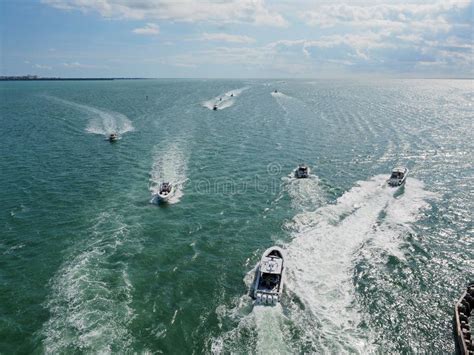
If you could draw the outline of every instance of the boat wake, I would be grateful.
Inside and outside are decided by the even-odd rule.
[[[327,200],[327,194],[322,186],[321,181],[316,175],[310,174],[309,178],[301,179],[294,178],[294,171],[292,171],[291,175],[282,179],[286,182],[286,189],[291,199],[292,208],[296,210],[304,210],[302,211],[314,210],[324,204]]]
[[[106,110],[82,104],[77,103],[51,96],[47,96],[47,98],[82,111],[90,116],[89,122],[86,128],[86,131],[93,134],[97,134],[107,136],[112,133],[117,133],[120,135],[134,130],[132,122],[124,115],[120,113]]]
[[[232,323],[232,329],[221,334],[217,337],[211,339],[211,352],[214,354],[241,353],[274,354],[291,354],[290,350],[285,342],[288,337],[288,321],[284,315],[282,306],[278,304],[274,306],[267,306],[253,305],[253,301],[247,294],[235,300],[235,307],[229,308],[224,305],[219,306],[216,311],[219,321],[220,328],[226,323]],[[253,281],[257,265],[245,277],[244,281],[249,289]]]
[[[287,246],[288,271],[287,288],[295,301],[290,304],[289,318],[303,331],[306,344],[311,344],[308,350],[319,352],[352,352],[365,353],[373,351],[373,336],[367,325],[363,325],[362,311],[357,304],[353,281],[355,266],[366,248],[379,250],[378,255],[394,255],[399,258],[404,258],[399,246],[402,241],[402,236],[421,215],[420,211],[429,206],[425,199],[434,196],[423,189],[423,184],[415,179],[408,179],[404,192],[398,196],[397,189],[387,187],[385,175],[379,175],[367,181],[360,182],[354,187],[339,198],[336,203],[322,207],[314,212],[304,212],[294,217],[293,224],[293,239]]]
[[[271,95],[275,98],[292,98],[292,97],[285,94],[281,92],[272,92]]]
[[[217,110],[221,110],[229,107],[233,105],[235,101],[235,97],[236,99],[241,93],[249,88],[250,87],[245,87],[238,89],[229,91],[210,100],[206,101],[202,103],[203,107],[205,107],[211,110],[213,110],[215,105],[217,108]]]
[[[129,327],[134,317],[134,313],[131,307],[133,287],[128,277],[126,257],[135,248],[139,248],[138,244],[132,244],[130,236],[131,229],[116,215],[108,213],[101,213],[94,224],[87,232],[88,236],[87,241],[74,251],[72,256],[65,262],[51,282],[52,293],[47,303],[51,318],[43,325],[43,347],[45,353],[56,353],[79,352],[101,353],[120,352],[130,348],[133,338],[129,331]],[[134,237],[132,243],[137,243]]]
[[[288,125],[290,117],[290,113],[295,116],[303,114],[305,115],[310,114],[305,108],[305,104],[300,100],[294,97],[285,94],[280,92],[274,93],[273,91],[271,94],[275,99],[278,104],[285,114],[286,120]]]
[[[387,175],[380,175],[361,182],[341,196],[334,204],[325,205],[311,212],[302,211],[288,225],[293,239],[286,246],[286,284],[282,302],[275,307],[253,306],[251,298],[246,294],[233,302],[234,306],[230,309],[223,305],[216,310],[222,329],[230,323],[232,328],[211,341],[212,353],[369,353],[377,351],[374,344],[375,333],[364,320],[364,314],[356,299],[354,275],[358,263],[365,258],[367,250],[382,263],[389,255],[403,260],[404,256],[400,248],[404,235],[410,231],[410,224],[421,218],[423,210],[429,207],[427,200],[433,197],[432,193],[426,191],[420,181],[409,177],[404,191],[387,187]],[[244,281],[249,288],[254,278],[255,268],[246,275]],[[296,190],[290,193],[293,186],[289,186],[290,195],[298,202],[303,195]],[[311,183],[310,179],[302,179],[298,181]]]
[[[176,189],[174,194],[168,201],[168,203],[173,204],[179,202],[183,194],[182,190],[185,182],[186,182],[187,159],[179,147],[178,143],[174,143],[165,151],[157,151],[155,154],[153,164],[150,172],[149,185],[149,190],[152,196],[150,203],[157,203],[156,198],[152,197],[159,192],[160,186],[162,182],[169,182]]]

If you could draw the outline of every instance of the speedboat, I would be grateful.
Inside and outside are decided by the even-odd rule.
[[[161,201],[165,202],[169,200],[174,194],[175,190],[174,186],[167,182],[163,182],[160,186],[159,190],[153,197],[153,201]]]
[[[255,300],[255,304],[275,305],[280,301],[283,289],[284,254],[281,248],[274,246],[269,248],[265,251],[257,268],[253,289],[251,293],[252,298]]]
[[[117,133],[112,133],[108,136],[108,140],[111,142],[114,142],[118,140],[118,137]]]
[[[213,110],[217,110],[218,108],[217,104],[214,104],[213,109]]]
[[[408,169],[404,167],[397,167],[392,170],[392,171],[391,175],[388,181],[389,186],[396,187],[403,185],[405,183],[408,173]]]
[[[309,167],[301,163],[295,171],[295,177],[298,178],[307,178],[309,177],[310,171]]]

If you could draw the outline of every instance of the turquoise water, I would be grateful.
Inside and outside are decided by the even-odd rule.
[[[0,353],[78,353],[101,352],[205,353],[416,352],[453,352],[452,307],[467,281],[474,278],[472,219],[474,82],[467,80],[388,80],[382,81],[148,80],[144,81],[5,82],[0,84],[0,176],[1,182],[0,297]],[[283,301],[276,307],[253,307],[248,293],[252,272],[263,250],[277,243],[287,252],[287,278]],[[163,179],[177,185],[177,193],[168,205],[149,204],[153,192]],[[399,163],[411,170],[406,186],[397,190],[385,186],[390,169]],[[302,161],[312,167],[312,178],[294,181],[290,173]],[[116,130],[121,138],[115,145],[105,141],[105,135]],[[211,109],[219,101],[219,110]]]

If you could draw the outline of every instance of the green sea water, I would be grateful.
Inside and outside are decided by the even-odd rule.
[[[138,80],[132,81],[8,82],[0,83],[0,353],[167,353],[171,354],[230,353],[453,353],[452,319],[454,303],[467,281],[474,279],[473,213],[473,80],[296,81],[246,80]],[[254,269],[264,249],[276,244],[286,251],[286,282],[282,302],[276,307],[254,307],[248,293]],[[167,205],[149,203],[159,183],[166,180],[177,186],[177,193]],[[404,165],[411,170],[405,187],[390,189],[384,184],[393,166]],[[301,161],[311,166],[311,179],[295,181],[290,174]],[[119,132],[120,140],[112,145],[105,138],[111,132]]]

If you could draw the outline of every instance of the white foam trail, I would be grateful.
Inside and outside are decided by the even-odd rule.
[[[216,105],[218,110],[221,110],[229,107],[233,105],[235,101],[235,97],[236,99],[241,93],[249,88],[250,87],[243,87],[243,88],[232,90],[229,91],[210,100],[203,102],[202,105],[207,108],[213,111],[214,105]]]
[[[257,340],[257,354],[288,354],[290,353],[285,342],[285,338],[282,329],[284,329],[284,317],[282,308],[280,304],[270,307],[266,306],[254,306],[253,311],[257,333],[258,333]]]
[[[292,97],[281,92],[276,92],[278,93],[272,92],[271,95],[276,98],[292,98]]]
[[[122,135],[127,132],[133,131],[134,129],[132,122],[124,115],[117,112],[100,109],[90,106],[73,102],[55,97],[47,96],[47,98],[77,109],[93,116],[90,120],[86,129],[87,132],[106,136],[114,132]]]
[[[286,246],[286,283],[284,291],[283,304],[287,312],[283,313],[282,307],[253,307],[249,295],[242,296],[231,310],[222,305],[217,311],[219,317],[237,321],[236,327],[212,341],[212,353],[243,353],[247,352],[268,353],[304,352],[327,353],[371,353],[376,351],[373,334],[367,327],[361,326],[362,311],[357,304],[353,282],[354,267],[361,258],[361,247],[377,250],[402,258],[404,254],[400,251],[401,235],[422,215],[421,211],[429,206],[426,200],[435,195],[423,189],[422,182],[409,177],[403,190],[387,187],[387,175],[380,175],[361,182],[341,196],[334,204],[322,206],[313,212],[302,212],[293,219],[293,240]],[[249,288],[255,272],[255,268],[243,278]],[[290,196],[298,201],[303,196],[296,191],[291,191],[289,186]],[[299,335],[296,340],[290,331],[290,327],[297,327]]]
[[[124,262],[118,263],[114,260],[114,256],[125,242],[129,232],[129,228],[116,217],[107,213],[102,213],[91,230],[91,234],[87,244],[74,256],[65,262],[52,281],[52,293],[47,304],[50,312],[50,318],[43,327],[44,340],[43,345],[45,353],[85,352],[98,353],[111,353],[114,349],[124,351],[131,346],[133,340],[128,328],[134,316],[131,306],[133,287],[128,277],[127,266]]]
[[[229,97],[233,94],[234,98],[235,97],[241,96],[239,95],[250,87],[247,86],[246,87],[238,88],[240,89],[231,90],[225,93],[225,96]]]
[[[283,313],[283,310],[280,304],[273,306],[252,306],[252,301],[249,296],[244,296],[239,299],[236,307],[232,309],[228,309],[224,306],[219,307],[216,311],[222,323],[222,318],[228,318],[238,322],[237,326],[233,329],[220,335],[220,336],[211,340],[211,350],[212,354],[243,353],[270,354],[289,354],[291,353],[285,341],[287,337],[285,334],[286,330],[285,322],[286,318]]]
[[[232,353],[247,353],[268,354],[272,353],[285,354],[291,353],[285,343],[286,336],[284,334],[286,330],[285,324],[286,318],[283,313],[283,310],[280,304],[273,306],[254,306],[253,301],[248,294],[236,299],[234,307],[228,308],[224,304],[215,309],[221,325],[226,320],[230,320],[237,323],[235,327],[231,330],[223,333],[218,337],[211,340],[211,351],[213,354]],[[244,276],[244,282],[249,290],[254,280],[257,265]]]
[[[277,93],[272,92],[271,94],[276,100],[278,104],[285,113],[287,120],[287,124],[289,119],[288,115],[289,115],[288,105],[295,104],[302,105],[303,103],[299,100],[291,96],[285,94],[281,92],[277,92]]]
[[[303,179],[298,179],[294,177],[294,170],[288,177],[282,179],[287,182],[286,188],[291,199],[292,207],[296,210],[313,210],[321,206],[326,200],[327,196],[317,175],[310,174],[309,178]]]
[[[378,246],[389,252],[398,251],[397,234],[392,232],[395,226],[405,226],[419,218],[419,211],[427,206],[425,200],[431,194],[423,190],[423,185],[415,179],[408,180],[403,194],[395,198],[397,190],[387,186],[386,182],[387,176],[381,175],[360,183],[338,199],[335,204],[322,207],[315,212],[298,214],[294,219],[295,228],[294,239],[287,245],[287,287],[300,301],[304,306],[304,311],[293,305],[289,318],[306,331],[306,338],[313,343],[312,347],[319,352],[352,352],[365,353],[374,351],[372,334],[358,325],[361,321],[361,311],[356,303],[352,278],[358,251],[365,242],[375,240]]]
[[[389,203],[385,210],[384,222],[378,226],[377,234],[372,241],[374,248],[386,251],[390,254],[395,256],[400,260],[406,259],[400,249],[400,235],[410,230],[410,223],[416,222],[420,217],[421,212],[430,208],[430,206],[427,200],[433,200],[439,197],[435,194],[424,189],[424,184],[420,181],[416,179],[408,177],[406,183],[403,194],[393,203]]]
[[[154,156],[153,164],[150,172],[149,185],[149,189],[152,195],[158,194],[161,183],[168,182],[175,187],[176,190],[174,194],[168,201],[168,203],[173,204],[179,202],[183,194],[183,186],[187,179],[186,175],[187,169],[187,159],[180,148],[178,143],[173,143],[164,151],[157,151]],[[150,202],[154,202],[153,197]]]

